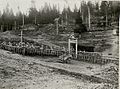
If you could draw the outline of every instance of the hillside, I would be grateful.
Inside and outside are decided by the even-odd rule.
[[[58,48],[63,46],[67,48],[68,44],[68,38],[71,33],[72,32],[74,27],[70,26],[68,26],[68,28],[63,32],[65,33],[59,33],[59,35],[56,35],[56,33],[55,26],[51,24],[47,24],[49,25],[46,25],[42,27],[38,28],[34,30],[24,30],[23,33],[23,39],[26,43],[26,41],[34,43],[34,42],[38,44],[42,44],[46,45],[50,47],[58,47]],[[87,46],[91,46],[95,47],[95,51],[99,52],[103,52],[106,55],[110,54],[109,53],[107,54],[104,52],[107,52],[107,49],[111,49],[111,50],[115,48],[112,47],[119,47],[118,46],[118,36],[114,35],[114,30],[107,30],[103,31],[100,31],[86,32],[82,34],[81,33],[81,38],[78,39],[78,44],[82,46],[82,45]],[[8,41],[10,41],[14,40],[20,42],[20,30],[16,30],[18,31],[9,31],[1,33],[1,39],[5,38],[10,40]],[[112,52],[113,56],[119,57],[118,56],[118,49],[116,48],[115,49],[114,51],[109,51]],[[115,40],[114,42],[112,41]]]

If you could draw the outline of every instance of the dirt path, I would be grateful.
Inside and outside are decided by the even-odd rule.
[[[113,85],[105,83],[99,83],[91,82],[81,77],[82,78],[78,78],[80,79],[70,76],[69,76],[66,74],[62,74],[54,70],[54,69],[39,65],[41,63],[45,65],[57,66],[61,68],[65,67],[63,68],[69,69],[69,67],[74,69],[75,68],[77,67],[78,69],[76,70],[79,70],[79,66],[74,66],[66,64],[55,63],[49,62],[44,62],[42,58],[38,58],[28,57],[16,54],[12,54],[11,52],[5,51],[0,49],[0,89],[36,89],[103,89],[114,89],[109,87],[114,87]],[[77,64],[82,66],[86,64],[82,63],[84,64],[79,64],[79,63]],[[89,68],[91,64],[88,64]],[[103,88],[103,87],[107,87],[108,88]],[[94,64],[93,69],[95,66]],[[76,63],[75,60],[74,63]],[[116,89],[118,88],[113,88]],[[84,68],[83,70],[85,70]]]
[[[119,58],[119,36],[118,36],[114,34],[114,30],[110,30],[105,34],[109,36],[107,43],[111,45],[111,47],[110,48],[105,50],[103,53],[103,55],[113,57],[115,57]],[[115,31],[116,31],[116,30],[115,29]]]

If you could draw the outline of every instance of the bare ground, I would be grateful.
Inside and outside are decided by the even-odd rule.
[[[114,84],[102,82],[91,81],[85,77],[81,76],[76,76],[76,74],[81,74],[89,76],[95,75],[94,76],[102,78],[107,80],[108,79],[118,82],[118,72],[116,72],[114,70],[119,67],[114,64],[101,65],[95,64],[91,64],[83,62],[72,60],[71,64],[67,64],[59,63],[58,62],[57,58],[45,57],[29,57],[16,54],[3,50],[0,49],[0,89],[118,89],[118,84]],[[116,43],[118,39],[117,40],[116,36],[111,40],[108,39],[108,40],[110,44],[114,46],[111,47],[113,48],[107,49],[102,53],[105,54],[108,56],[119,56],[115,54],[118,54],[118,44]],[[13,37],[14,39],[14,35],[7,35],[3,34],[3,36],[8,36],[7,38]],[[110,37],[114,37],[111,34],[112,33],[111,30],[109,35],[111,35]],[[111,54],[113,55],[109,55],[109,51]]]
[[[57,68],[66,69],[70,71],[76,72],[77,71],[81,73],[80,71],[82,71],[84,73],[85,71],[88,76],[91,73],[102,73],[100,69],[103,67],[99,65],[95,65],[87,63],[75,61],[72,61],[72,64],[66,64],[58,63],[56,60],[56,58],[36,57],[28,57],[16,54],[6,51],[0,49],[0,89],[118,89],[116,85],[105,83],[99,82],[101,83],[95,82],[93,82],[81,77],[70,76],[67,72],[63,74],[58,70],[56,71],[55,69],[48,67],[44,67],[47,65],[48,66],[56,67]],[[90,72],[91,69],[94,72]],[[88,68],[89,71],[87,71]],[[45,66],[43,66],[44,64]],[[81,67],[82,66],[84,67]],[[86,69],[85,68],[86,66]]]

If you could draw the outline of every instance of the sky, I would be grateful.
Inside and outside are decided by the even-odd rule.
[[[14,13],[18,12],[20,9],[21,12],[28,13],[30,7],[32,6],[31,1],[32,0],[0,0],[0,11],[2,12],[5,7],[6,9],[7,4],[9,7],[10,8],[12,8]],[[79,9],[80,5],[80,2],[83,0],[33,0],[35,1],[35,5],[37,9],[37,10],[42,9],[40,8],[44,6],[45,2],[49,3],[52,7],[53,4],[59,5],[59,8],[61,12],[65,6],[66,7],[69,5],[72,10],[73,10],[73,9],[76,3],[76,5]],[[90,0],[95,2],[97,0]],[[18,8],[19,6],[19,10]]]

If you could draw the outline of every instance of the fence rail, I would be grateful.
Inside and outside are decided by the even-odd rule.
[[[37,49],[31,48],[19,47],[6,45],[0,44],[0,48],[6,50],[16,53],[24,55],[29,55],[33,56],[37,55],[42,56],[56,56],[57,57],[65,53],[64,51],[56,50],[49,50],[51,49],[47,50]],[[101,53],[97,52],[78,52],[78,56],[77,56],[76,60],[83,61],[91,63],[101,64],[112,63],[110,62],[114,63],[117,63],[118,65],[119,61],[120,60],[112,60],[108,58],[104,58]]]
[[[37,49],[31,48],[20,47],[12,46],[5,45],[1,44],[0,47],[2,49],[10,51],[16,53],[24,55],[29,55],[33,56],[37,55],[42,56],[59,56],[63,54],[64,52],[63,51],[51,50],[50,49],[48,50]]]
[[[119,60],[117,59],[111,59],[108,57],[106,58],[103,56],[102,55],[100,52],[78,52],[78,56],[77,60],[88,62],[92,63],[101,64],[111,63],[115,63],[118,64],[119,62]]]

